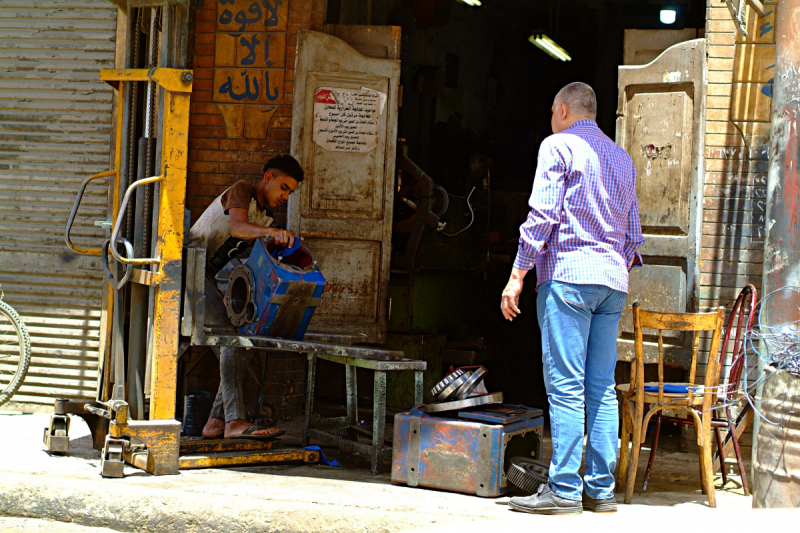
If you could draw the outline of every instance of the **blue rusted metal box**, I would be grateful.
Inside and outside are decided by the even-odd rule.
[[[229,301],[228,310],[230,318],[240,333],[247,335],[266,336],[298,340],[302,339],[325,289],[326,281],[308,250],[302,246],[290,256],[280,261],[273,257],[276,242],[258,238],[246,263],[235,268],[229,281],[228,297]]]
[[[400,413],[395,416],[391,480],[395,483],[473,494],[484,497],[496,497],[515,489],[507,480],[505,474],[513,456],[529,457],[540,460],[543,422],[540,410],[536,409],[535,416],[509,424],[493,423],[427,415],[418,410]]]

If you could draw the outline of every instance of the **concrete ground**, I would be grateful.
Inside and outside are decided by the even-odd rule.
[[[738,476],[732,475],[725,488],[717,475],[717,509],[708,508],[706,497],[700,493],[697,456],[678,452],[675,439],[663,439],[647,493],[636,493],[632,505],[620,505],[619,513],[557,517],[528,515],[508,510],[508,497],[493,499],[390,484],[388,474],[372,476],[367,458],[325,447],[326,455],[341,460],[342,469],[315,465],[291,465],[184,471],[180,475],[155,477],[127,466],[124,479],[103,479],[99,474],[99,452],[92,449],[88,429],[81,419],[72,418],[70,456],[51,456],[43,450],[42,432],[49,419],[47,414],[0,413],[0,531],[35,530],[65,532],[146,531],[170,532],[267,531],[271,532],[362,531],[367,532],[434,531],[463,532],[465,527],[509,528],[511,532],[562,525],[615,529],[629,525],[654,530],[675,531],[675,527],[718,527],[723,524],[748,527],[791,518],[784,512],[750,510],[751,499],[743,495]],[[288,430],[284,440],[290,445],[299,438],[297,423],[279,426]],[[642,453],[640,479],[644,472],[646,452]]]

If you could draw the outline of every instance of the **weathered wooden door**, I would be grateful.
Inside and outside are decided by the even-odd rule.
[[[358,52],[341,39],[324,33],[301,31],[298,36],[293,112],[292,153],[302,164],[307,177],[289,202],[289,229],[303,237],[329,283],[310,326],[310,330],[363,334],[369,342],[385,343],[388,308],[388,293],[400,64],[399,60],[368,57]]]
[[[631,155],[637,170],[636,188],[645,243],[640,249],[645,265],[632,272],[627,306],[621,319],[618,359],[629,361],[633,359],[633,333],[631,305],[638,301],[645,310],[679,312],[695,312],[698,308],[698,283],[699,226],[697,219],[702,180],[703,130],[705,102],[705,40],[697,39],[671,46],[647,66],[619,66],[619,92],[616,142]],[[674,334],[664,340],[668,363],[677,366],[687,366],[690,355],[685,336]],[[647,362],[656,362],[656,345],[646,341],[645,356]]]

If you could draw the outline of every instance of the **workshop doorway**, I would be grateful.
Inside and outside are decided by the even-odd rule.
[[[482,364],[490,370],[485,382],[489,391],[504,391],[506,402],[547,407],[541,365],[541,344],[535,306],[534,278],[528,281],[521,300],[523,314],[512,323],[503,320],[498,305],[516,253],[519,227],[526,217],[539,143],[550,134],[551,101],[558,90],[571,81],[584,81],[595,89],[598,100],[598,126],[615,140],[617,124],[619,65],[648,63],[672,44],[704,36],[705,2],[689,0],[679,3],[567,0],[544,2],[509,0],[479,2],[379,0],[329,0],[326,23],[341,25],[367,24],[401,26],[402,94],[398,132],[409,158],[447,193],[433,191],[433,210],[446,208],[439,221],[443,228],[425,228],[413,265],[393,269],[390,287],[391,313],[388,322],[388,346],[405,350],[410,357],[427,359],[431,370],[426,385],[452,366]],[[414,215],[419,200],[405,182],[397,184],[394,206],[396,224]],[[389,404],[402,405],[412,391],[411,380],[398,382],[389,392]],[[393,237],[393,256],[402,256],[414,238],[396,231]],[[556,44],[569,58],[558,59],[548,44],[537,46],[543,39]],[[661,9],[675,9],[674,23],[661,22]]]

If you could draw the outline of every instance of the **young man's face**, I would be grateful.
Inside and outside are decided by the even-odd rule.
[[[284,204],[288,199],[289,195],[297,188],[298,182],[292,177],[279,171],[267,171],[263,179],[266,184],[265,193],[267,202],[270,207],[274,208]]]

